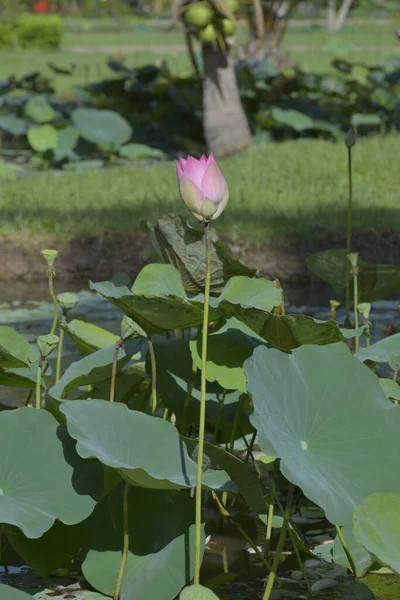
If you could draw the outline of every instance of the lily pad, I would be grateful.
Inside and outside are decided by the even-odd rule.
[[[165,158],[165,154],[160,150],[156,148],[153,148],[145,144],[137,143],[131,143],[125,145],[120,148],[119,152],[120,156],[133,160],[150,158],[151,159],[161,160]]]
[[[33,149],[37,152],[42,153],[51,150],[56,150],[58,142],[57,133],[56,129],[51,125],[40,125],[42,126],[33,127],[29,128],[27,135],[29,143]]]
[[[72,120],[77,130],[84,139],[95,144],[101,148],[111,150],[115,150],[128,141],[132,134],[132,129],[129,123],[119,114],[113,111],[87,108],[77,108],[72,114]]]
[[[268,454],[282,459],[281,468],[283,475],[301,488],[306,496],[324,509],[327,517],[332,523],[343,525],[351,523],[353,510],[369,495],[378,490],[400,492],[400,480],[392,475],[398,471],[397,461],[398,433],[400,425],[400,413],[397,406],[388,402],[380,387],[378,377],[352,355],[343,343],[326,346],[302,346],[290,355],[263,347],[258,348],[244,366],[254,406],[254,413],[251,420],[258,432],[260,448]]]
[[[44,95],[36,95],[31,98],[26,104],[24,108],[25,114],[36,122],[41,124],[50,122],[54,119],[55,115],[55,111],[47,100]]]
[[[38,538],[51,528],[57,518],[67,525],[73,525],[82,521],[90,515],[102,490],[103,480],[102,473],[98,471],[99,464],[94,462],[86,463],[76,455],[73,442],[48,412],[29,408],[21,408],[11,411],[0,412],[0,450],[2,458],[2,469],[0,473],[0,522],[19,527],[28,538]]]

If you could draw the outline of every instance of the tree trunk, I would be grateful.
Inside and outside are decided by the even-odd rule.
[[[231,155],[251,145],[251,135],[246,116],[241,103],[231,56],[229,49],[225,52],[221,51],[219,47],[214,48],[211,44],[203,45],[204,76],[203,84],[204,133],[209,151],[214,153],[218,157]]]
[[[329,31],[333,32],[337,32],[342,28],[352,6],[354,0],[342,0],[342,2],[339,11],[337,11],[336,4],[336,0],[328,0],[327,17],[327,27]]]

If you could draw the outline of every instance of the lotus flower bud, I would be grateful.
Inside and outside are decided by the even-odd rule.
[[[357,139],[357,135],[356,130],[352,127],[347,133],[345,137],[345,144],[348,149],[351,149],[356,143]]]
[[[198,160],[190,156],[186,159],[181,158],[176,165],[179,190],[182,199],[195,218],[201,221],[207,221],[216,219],[222,213],[228,202],[229,194],[226,182],[215,160],[212,153],[208,158],[204,155]]]
[[[356,252],[357,253],[353,253],[347,254],[347,257],[352,267],[357,267],[358,259],[359,254]]]
[[[357,307],[359,312],[361,313],[364,319],[364,320],[368,320],[370,314],[371,308],[371,304],[367,302],[365,303],[359,303]]]
[[[79,301],[79,297],[75,293],[65,292],[57,295],[57,299],[64,315],[65,315],[71,310],[76,307]]]
[[[53,249],[44,249],[43,251],[42,249],[42,254],[47,263],[49,267],[52,267],[57,257],[58,253],[58,251]]]
[[[40,354],[43,358],[47,358],[53,351],[56,347],[59,342],[59,337],[55,335],[50,334],[44,335],[38,337],[37,341],[37,345],[39,349]]]

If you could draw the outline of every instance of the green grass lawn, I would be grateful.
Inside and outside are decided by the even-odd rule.
[[[319,238],[329,234],[342,236],[345,232],[347,198],[346,151],[344,145],[310,139],[255,147],[240,155],[220,162],[229,186],[231,199],[228,208],[218,221],[217,228],[232,238],[259,244],[272,240],[278,242],[296,238]],[[187,214],[179,198],[174,163],[167,163],[152,167],[131,166],[74,174],[45,173],[3,184],[0,188],[0,234],[89,234],[99,236],[108,231],[132,232],[138,228],[141,219],[154,220],[167,213],[176,212]],[[357,232],[366,232],[369,228],[381,232],[399,229],[398,136],[389,136],[384,138],[378,137],[358,142],[354,154],[354,227]]]

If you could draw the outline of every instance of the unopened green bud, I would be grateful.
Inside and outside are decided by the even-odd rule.
[[[66,292],[57,295],[57,299],[62,310],[65,315],[71,310],[75,308],[79,301],[79,298],[76,293]]]
[[[331,310],[334,311],[340,306],[340,303],[336,300],[331,300],[329,301]]]
[[[39,349],[40,354],[43,358],[47,358],[53,351],[56,347],[59,342],[59,337],[55,335],[50,334],[44,335],[38,337],[37,341],[37,345]]]
[[[347,254],[347,257],[352,267],[356,267],[357,266],[359,253],[355,252],[357,253],[353,253]]]
[[[359,303],[357,307],[359,312],[360,312],[365,320],[366,320],[370,317],[369,316],[371,309],[371,304],[369,303]]]
[[[48,265],[48,266],[52,267],[58,255],[58,251],[53,249],[44,249],[43,251],[42,249],[42,254]]]
[[[345,137],[345,144],[348,149],[351,149],[356,143],[357,139],[357,135],[356,131],[354,127],[352,127],[347,133]]]
[[[124,340],[132,339],[136,337],[142,337],[146,338],[147,336],[144,330],[134,321],[130,318],[125,315],[122,320],[121,325],[121,338]]]

